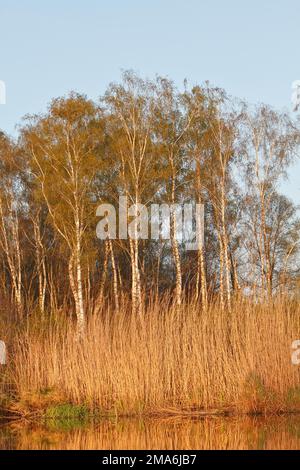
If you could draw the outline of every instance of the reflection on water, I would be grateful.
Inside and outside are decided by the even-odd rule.
[[[35,449],[39,450],[54,449],[150,449],[182,450],[201,449],[300,449],[300,416],[284,416],[272,418],[219,418],[189,419],[177,418],[142,420],[132,419],[105,420],[95,423],[83,423],[67,421],[62,422],[50,421],[42,425],[26,425],[15,422],[9,425],[0,424],[0,449]]]

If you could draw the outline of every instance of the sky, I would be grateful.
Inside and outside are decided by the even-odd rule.
[[[225,88],[228,93],[253,103],[265,102],[278,109],[291,110],[291,90],[292,82],[300,79],[300,0],[294,0],[138,0],[52,0],[47,2],[38,0],[0,0],[0,79],[6,84],[6,105],[0,105],[0,129],[14,136],[18,133],[16,127],[24,115],[45,111],[50,100],[73,90],[87,94],[90,98],[97,99],[105,90],[108,84],[119,79],[122,70],[132,69],[151,79],[157,74],[172,78],[179,87],[186,77],[191,84],[201,83],[208,79],[214,85]],[[289,179],[281,189],[299,205],[300,203],[300,162],[289,171]]]

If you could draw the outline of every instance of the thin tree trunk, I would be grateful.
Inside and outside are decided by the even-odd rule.
[[[135,225],[135,235],[134,239],[130,238],[130,251],[132,274],[132,309],[133,313],[138,313],[140,316],[142,312],[141,286],[141,282],[139,264],[139,241],[137,235],[138,235],[137,226],[137,222]],[[136,207],[139,201],[138,189],[138,185],[136,185],[135,203]],[[135,215],[136,219],[138,215],[137,210]]]
[[[228,252],[228,246],[227,233],[225,215],[225,205],[226,207],[225,198],[225,171],[223,167],[223,174],[221,188],[221,207],[222,229],[222,242],[223,250],[224,256],[223,254],[223,259],[225,266],[226,291],[227,303],[228,307],[231,308],[231,292],[230,273],[231,271],[230,266],[230,262]]]
[[[196,299],[198,300],[199,296],[199,282],[201,286],[201,300],[203,309],[206,310],[207,308],[207,286],[206,271],[204,255],[203,242],[202,238],[198,233],[199,239],[198,257],[197,264]],[[200,162],[197,158],[196,165],[197,179],[196,181],[198,197],[198,204],[202,204],[201,192],[202,186],[201,171]]]
[[[76,201],[75,223],[75,227],[76,233],[75,232],[76,240],[75,254],[74,261],[75,259],[76,282],[76,286],[75,286],[77,302],[76,303],[76,309],[77,323],[78,331],[80,335],[84,333],[86,320],[85,317],[83,290],[82,270],[81,261],[81,228],[79,216],[79,212]]]
[[[80,261],[78,264],[78,256],[76,253],[75,267],[76,281],[74,275],[74,255],[70,255],[69,266],[69,276],[70,284],[75,304],[75,310],[76,314],[77,322],[78,335],[80,336],[84,333],[85,327],[85,321],[83,303],[82,282]]]
[[[182,280],[181,263],[178,242],[177,237],[177,233],[176,214],[174,213],[175,203],[175,179],[174,170],[173,168],[172,187],[172,191],[171,198],[172,202],[171,221],[171,229],[170,231],[173,256],[175,266],[176,282],[175,292],[176,300],[177,307],[181,306],[182,298]]]
[[[47,280],[45,260],[44,248],[40,231],[39,219],[37,220],[33,220],[34,234],[35,240],[36,264],[37,262],[38,280],[39,304],[40,310],[43,315],[45,308],[45,298],[46,294]]]
[[[223,245],[221,235],[219,234],[218,236],[219,240],[220,260],[220,297],[221,307],[222,311],[223,311],[225,307],[224,296],[224,284],[223,280],[224,272],[224,264]]]
[[[113,246],[111,239],[109,239],[109,246],[111,257],[111,261],[113,276],[113,290],[114,294],[115,306],[116,310],[119,311],[119,306],[118,287],[118,275],[116,267],[115,259],[114,255]]]
[[[7,232],[7,227],[8,223],[4,218],[2,202],[0,199],[1,235],[0,242],[6,256],[11,278],[13,295],[19,318],[23,318],[22,291],[22,280],[21,259],[21,255],[19,241],[19,226],[17,213],[13,214],[13,211],[9,208],[10,215],[12,219],[11,222],[11,235],[13,246],[10,246],[9,241],[9,235]]]
[[[77,313],[78,329],[80,333],[83,333],[85,329],[85,316],[84,307],[83,292],[82,275],[82,271],[80,257],[77,251],[76,261],[76,265],[77,285],[78,296]]]
[[[137,285],[136,270],[135,255],[134,242],[130,237],[129,241],[130,249],[131,269],[131,277],[132,277],[131,281],[132,301],[132,313],[135,314],[137,313],[138,303]]]
[[[109,250],[109,240],[105,240],[105,251],[103,265],[102,277],[101,279],[100,290],[98,299],[99,307],[101,308],[103,303],[104,297],[104,293],[105,285],[107,277],[108,262]]]
[[[203,309],[206,310],[207,308],[207,286],[206,273],[204,257],[203,249],[202,245],[199,249],[200,266],[201,278],[201,298]]]

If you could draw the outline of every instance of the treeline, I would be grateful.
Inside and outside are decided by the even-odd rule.
[[[192,296],[205,310],[212,299],[219,299],[221,308],[230,307],[235,295],[254,295],[259,298],[269,297],[282,290],[296,292],[299,278],[299,222],[296,205],[277,190],[289,166],[297,156],[300,130],[287,114],[277,112],[265,105],[253,107],[229,98],[224,91],[206,84],[178,91],[170,80],[159,77],[152,81],[143,79],[131,72],[125,72],[120,83],[110,85],[102,98],[96,103],[77,93],[53,100],[44,114],[25,117],[16,140],[0,133],[0,297],[3,311],[22,319],[35,309],[42,313],[62,309],[75,312],[79,326],[84,327],[87,316],[109,303],[117,309],[130,297],[132,312],[141,312],[144,299],[171,291],[175,302],[180,305],[185,296]],[[118,205],[119,196],[126,196],[131,204],[172,204],[193,201],[205,205],[205,244],[196,251],[188,251],[176,236],[176,218],[171,216],[171,240],[98,240],[96,236],[96,207],[103,202]]]

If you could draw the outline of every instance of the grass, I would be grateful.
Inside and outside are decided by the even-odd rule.
[[[11,345],[11,358],[7,374],[17,406],[32,410],[41,410],[49,417],[66,417],[77,418],[92,412],[114,415],[154,415],[212,413],[218,412],[258,414],[300,412],[300,395],[299,390],[300,368],[291,364],[291,343],[300,336],[300,306],[298,302],[282,297],[273,302],[259,305],[246,299],[236,301],[231,311],[221,311],[217,304],[211,306],[206,312],[193,302],[187,303],[179,310],[166,301],[152,302],[141,317],[132,316],[126,306],[119,312],[106,311],[97,316],[90,316],[85,336],[79,340],[73,323],[69,320],[41,324],[33,318],[15,337]]]
[[[54,406],[50,406],[45,410],[44,416],[46,419],[65,420],[86,420],[89,416],[89,409],[85,405],[63,404]]]

